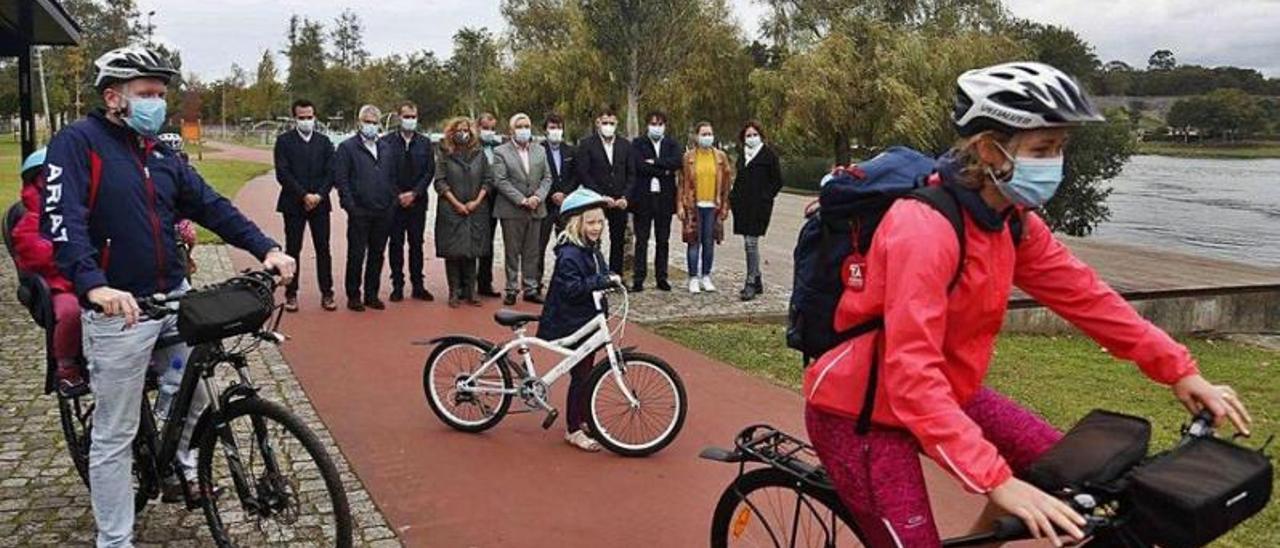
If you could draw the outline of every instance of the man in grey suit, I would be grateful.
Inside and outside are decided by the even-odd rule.
[[[493,160],[494,184],[498,194],[494,207],[494,217],[500,220],[503,236],[506,280],[505,305],[513,305],[523,282],[523,298],[526,302],[542,303],[538,289],[542,274],[539,269],[541,226],[547,214],[545,200],[550,190],[552,178],[544,148],[532,144],[531,119],[521,112],[510,119],[511,140],[495,149]]]

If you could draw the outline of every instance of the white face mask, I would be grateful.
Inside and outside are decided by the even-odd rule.
[[[407,132],[412,132],[417,129],[418,121],[416,118],[402,118],[400,121],[401,129]]]
[[[558,144],[563,142],[563,137],[564,129],[549,129],[547,132],[547,140],[551,143]]]
[[[710,148],[714,143],[714,135],[699,135],[698,138],[698,144],[703,148]]]
[[[607,139],[611,138],[615,135],[616,131],[616,124],[612,123],[607,123],[599,125],[599,131],[602,137]]]
[[[746,136],[744,140],[744,145],[748,148],[754,149],[760,147],[762,143],[762,138],[758,135]]]
[[[314,131],[316,122],[314,118],[310,119],[300,119],[296,120],[297,127],[300,132],[309,134]]]
[[[491,129],[480,129],[480,135],[481,141],[488,144],[492,144],[497,143],[498,139],[495,131]]]
[[[524,144],[528,143],[532,137],[531,128],[516,128],[513,134],[513,138],[517,143]]]
[[[649,135],[651,139],[656,140],[662,139],[665,133],[665,125],[650,125],[648,128]]]

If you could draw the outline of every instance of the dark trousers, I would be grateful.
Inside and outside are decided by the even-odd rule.
[[[634,274],[634,284],[641,284],[646,280],[647,274],[648,244],[652,230],[655,240],[654,272],[656,281],[661,282],[668,280],[669,243],[672,224],[672,214],[657,213],[651,208],[647,210],[637,211],[634,215],[634,227],[636,240]]]
[[[543,221],[540,228],[539,253],[537,259],[537,267],[541,277],[544,278],[551,273],[545,268],[546,251],[547,247],[550,243],[553,232],[558,234],[559,230],[558,222],[559,208],[548,203],[548,215]],[[538,288],[538,292],[543,294],[544,284],[540,278]]]
[[[492,291],[493,287],[493,255],[491,251],[489,255],[480,257],[478,261],[478,270],[476,278],[478,287],[484,290]],[[498,221],[496,217],[490,218],[490,234],[496,237]]]
[[[608,224],[610,243],[609,268],[613,273],[621,275],[624,267],[625,245],[628,214],[626,210],[610,208],[604,210]]]
[[[582,425],[587,421],[587,408],[589,404],[588,400],[589,396],[587,382],[594,365],[595,354],[593,353],[585,358],[570,369],[570,383],[568,389],[565,408],[566,426],[568,432],[572,433],[582,429]]]
[[[474,258],[445,259],[447,282],[451,298],[467,300],[475,298],[476,294],[476,272],[478,261]]]
[[[304,235],[307,226],[310,226],[313,246],[316,254],[316,276],[322,296],[329,296],[333,295],[332,260],[330,245],[330,211],[321,213],[313,211],[305,214],[284,214],[284,220],[286,243],[285,253],[293,258],[298,266],[298,271],[286,288],[286,297],[296,296],[298,292],[301,267],[300,253],[302,248]]]
[[[405,260],[404,247],[407,240],[409,246],[408,257],[409,281],[415,290],[424,288],[423,267],[424,263],[423,246],[426,217],[426,207],[421,205],[410,208],[397,208],[392,222],[389,240],[389,263],[393,288],[403,288],[405,284],[404,264]]]
[[[392,215],[388,211],[386,214],[370,216],[350,216],[348,220],[348,252],[346,268],[345,285],[348,298],[355,300],[362,300],[361,283],[363,274],[363,300],[368,301],[378,297],[385,253]]]

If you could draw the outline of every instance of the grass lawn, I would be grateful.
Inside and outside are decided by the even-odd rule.
[[[1250,143],[1198,144],[1185,144],[1165,142],[1143,142],[1138,144],[1138,154],[1171,156],[1176,157],[1216,159],[1253,159],[1280,158],[1280,142]]]
[[[1178,428],[1188,417],[1168,389],[1147,380],[1133,365],[1113,359],[1088,339],[1075,336],[1061,337],[1010,335],[1001,337],[988,379],[989,385],[1033,409],[1059,428],[1067,429],[1092,408],[1103,408],[1149,418],[1154,426],[1153,449],[1166,449],[1178,438]],[[683,323],[656,325],[656,332],[715,358],[764,377],[795,391],[801,386],[803,373],[797,353],[784,346],[784,326],[767,323]],[[1183,340],[1200,362],[1207,378],[1235,386],[1249,406],[1255,421],[1252,447],[1261,443],[1268,435],[1280,433],[1280,352],[1221,340],[1191,338]],[[1280,503],[1272,502],[1268,508],[1214,546],[1248,547],[1280,546]]]
[[[195,161],[192,153],[193,164],[207,182],[225,196],[233,198],[243,185],[251,179],[270,170],[270,165],[247,161],[207,159],[203,161]],[[0,141],[0,207],[8,208],[10,204],[19,199],[21,183],[19,179],[20,159],[20,145],[7,139]],[[204,229],[199,228],[200,243],[219,243],[219,238]],[[206,152],[212,150],[206,147]]]

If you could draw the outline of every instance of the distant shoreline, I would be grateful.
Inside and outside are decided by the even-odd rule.
[[[1136,154],[1143,155],[1152,155],[1183,158],[1210,159],[1273,159],[1280,158],[1280,142],[1254,143],[1248,144],[1226,145],[1212,144],[1208,145],[1192,144],[1183,144],[1167,142],[1140,142],[1137,147]]]

